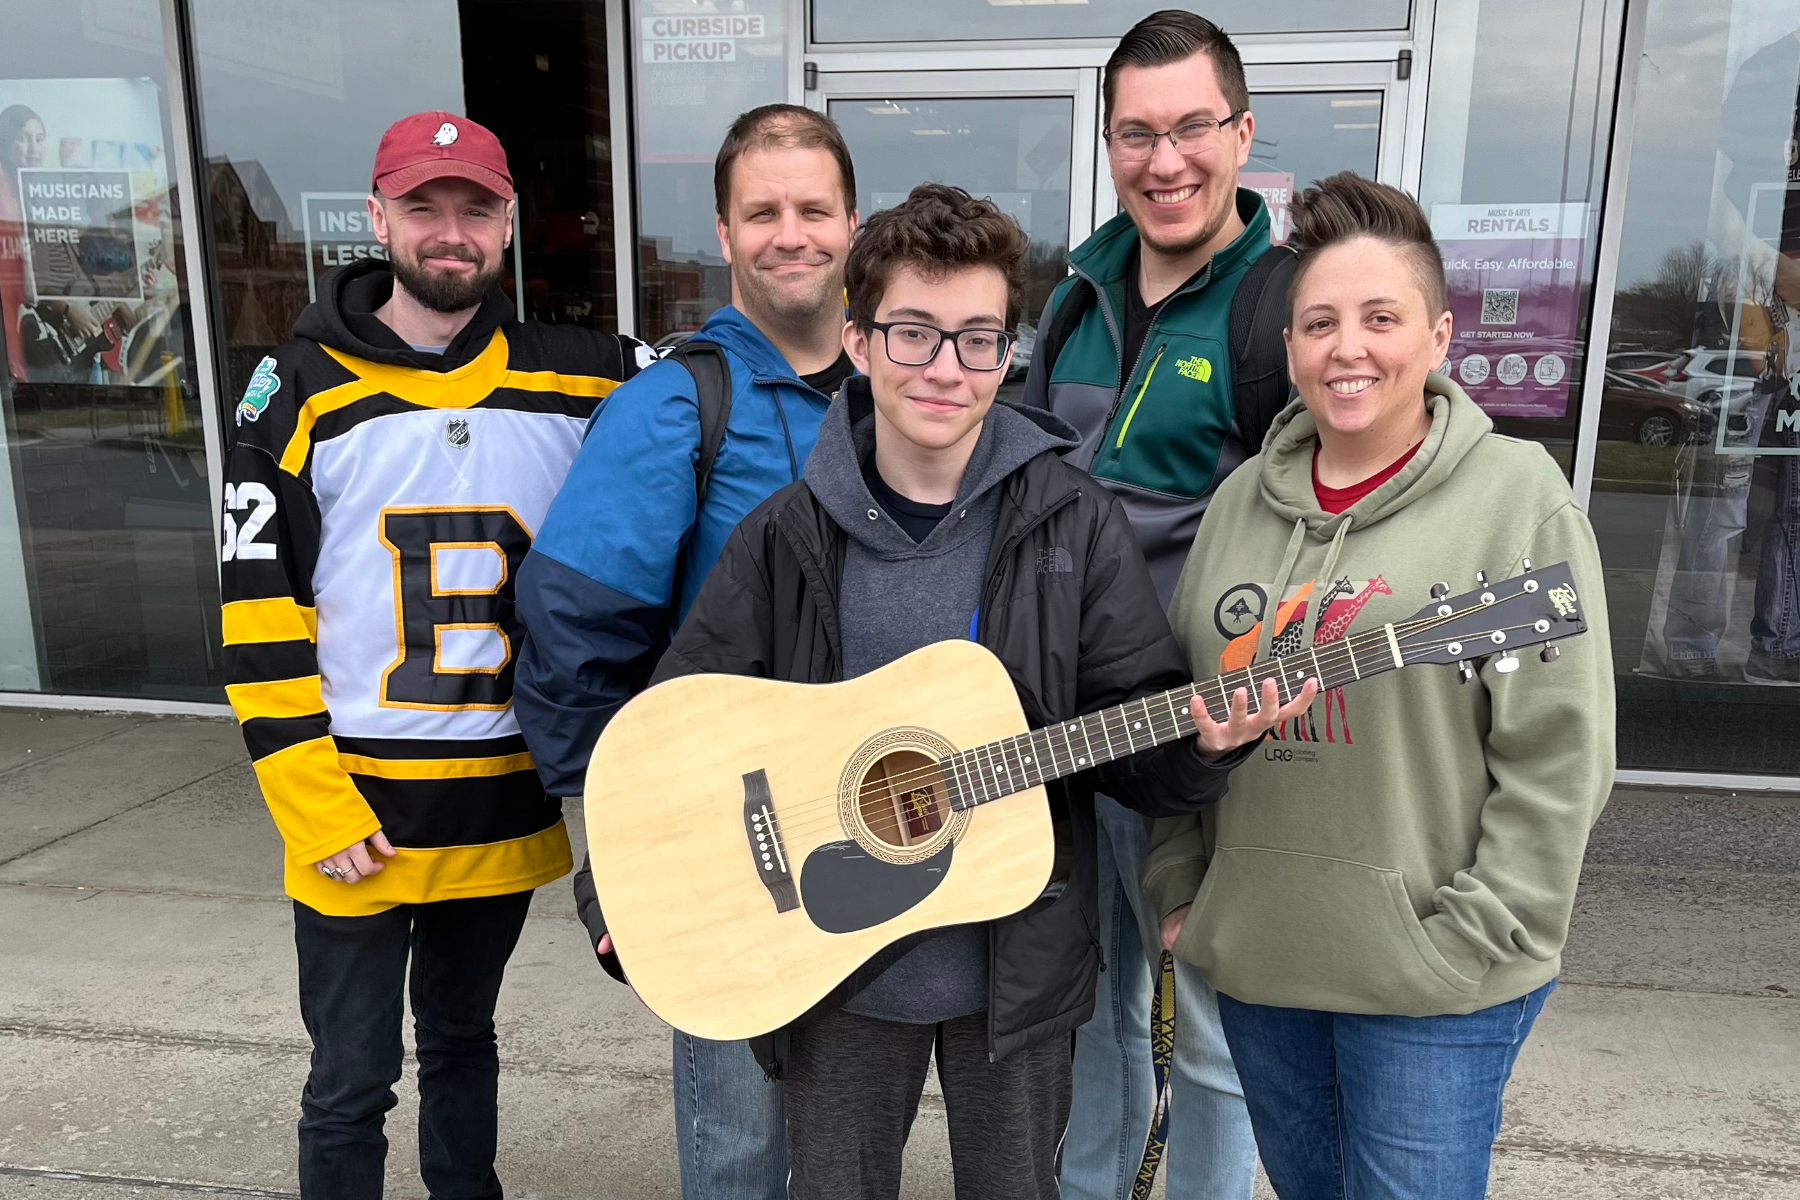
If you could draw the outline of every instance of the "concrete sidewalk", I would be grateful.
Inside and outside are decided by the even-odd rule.
[[[0,711],[0,1197],[295,1196],[294,1125],[308,1047],[295,1008],[291,918],[280,891],[279,848],[233,725],[222,721]],[[1620,791],[1594,835],[1562,982],[1519,1061],[1495,1168],[1492,1196],[1578,1200],[1624,1197],[1800,1198],[1800,797]],[[501,996],[502,1174],[510,1196],[604,1200],[676,1197],[666,1029],[597,969],[562,882],[541,891]],[[941,1103],[927,1101],[909,1151],[907,1200],[952,1196]],[[391,1114],[390,1195],[418,1197],[413,1092]]]

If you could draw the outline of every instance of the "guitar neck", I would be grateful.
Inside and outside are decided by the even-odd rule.
[[[1194,734],[1196,727],[1188,706],[1198,692],[1214,722],[1226,722],[1232,693],[1247,688],[1254,709],[1264,680],[1275,679],[1282,704],[1300,694],[1306,678],[1317,678],[1322,692],[1400,668],[1405,663],[1391,625],[1358,635],[1226,673],[1196,685],[1187,685],[956,753],[941,760],[954,810],[964,810]]]

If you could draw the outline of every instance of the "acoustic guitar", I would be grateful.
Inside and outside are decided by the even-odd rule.
[[[1412,618],[1048,727],[1029,729],[1007,671],[991,652],[969,640],[935,643],[852,681],[811,685],[725,675],[694,675],[664,682],[632,699],[615,715],[595,749],[586,779],[586,827],[595,883],[616,951],[637,995],[664,1021],[697,1037],[735,1041],[772,1031],[799,1017],[886,945],[925,929],[997,919],[1023,910],[1044,893],[1052,871],[1053,839],[1044,783],[1195,733],[1188,706],[1198,689],[1213,720],[1225,721],[1231,693],[1274,679],[1285,702],[1312,676],[1327,690],[1417,664],[1454,664],[1472,679],[1472,660],[1497,654],[1496,671],[1517,669],[1516,649],[1542,644],[1545,662],[1555,657],[1554,642],[1586,631],[1567,563],[1533,571],[1527,560],[1524,574],[1451,599],[1444,583]]]

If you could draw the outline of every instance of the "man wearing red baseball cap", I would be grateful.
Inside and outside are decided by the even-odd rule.
[[[546,795],[513,715],[513,675],[521,638],[512,584],[600,399],[653,357],[632,337],[515,320],[514,302],[498,289],[512,232],[513,188],[503,148],[491,132],[456,114],[430,111],[397,121],[380,140],[368,210],[387,257],[359,260],[329,273],[286,344],[259,364],[238,407],[224,493],[222,569],[228,686],[266,800],[285,844],[285,888],[294,905],[300,1008],[314,1048],[299,1121],[299,1182],[308,1200],[374,1200],[382,1195],[386,1142],[381,1128],[402,1071],[402,996],[411,995],[419,1063],[421,1176],[433,1197],[499,1198],[494,1004],[535,888],[568,872],[572,862],[559,799]]]

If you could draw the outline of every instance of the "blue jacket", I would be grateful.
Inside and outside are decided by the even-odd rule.
[[[656,363],[611,393],[591,420],[580,451],[519,573],[515,598],[526,635],[518,657],[514,693],[516,716],[547,791],[558,796],[580,795],[589,756],[607,720],[641,686],[741,518],[779,489],[800,479],[830,399],[802,383],[777,349],[735,307],[718,310],[694,337],[721,346],[730,364],[734,401],[701,513],[696,514],[695,464],[699,454],[700,426],[694,379],[679,362]]]

